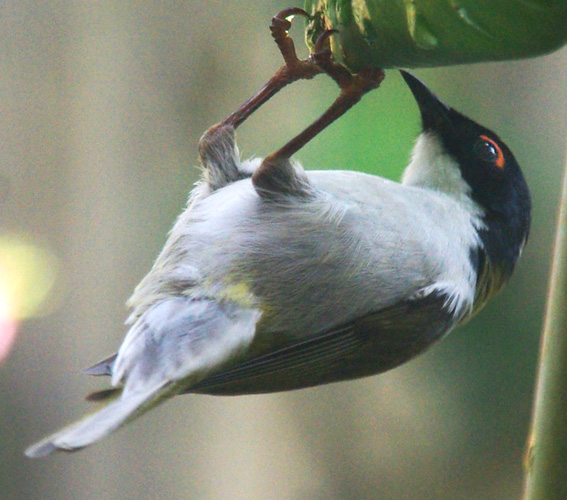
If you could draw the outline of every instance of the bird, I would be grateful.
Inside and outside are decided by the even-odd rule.
[[[384,372],[411,360],[477,313],[511,276],[529,236],[531,203],[528,187],[515,156],[497,134],[444,103],[419,79],[402,69],[401,74],[420,110],[421,129],[400,182],[352,170],[306,170],[289,156],[288,150],[260,159],[241,160],[235,140],[235,122],[230,120],[212,128],[200,139],[199,152],[203,175],[189,196],[187,207],[177,219],[159,256],[130,299],[129,329],[117,353],[86,370],[89,375],[110,376],[112,388],[90,395],[102,406],[82,419],[25,450],[28,457],[41,457],[59,450],[72,451],[89,446],[169,398],[181,394],[241,395],[285,391],[360,378]],[[332,74],[325,50],[319,50],[319,57],[308,62]],[[340,72],[333,74],[342,91],[354,81]],[[297,11],[280,16],[284,21]],[[355,101],[369,89],[365,87]]]

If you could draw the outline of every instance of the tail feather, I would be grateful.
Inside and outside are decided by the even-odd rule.
[[[191,386],[241,352],[252,340],[261,312],[256,309],[249,309],[228,301],[198,300],[182,297],[173,297],[155,304],[138,319],[128,332],[116,358],[112,356],[85,371],[91,375],[112,375],[115,388],[92,394],[89,399],[106,402],[98,411],[29,448],[26,453],[30,458],[48,455],[57,450],[71,451],[85,447],[96,442],[158,404]]]
[[[175,395],[171,389],[172,383],[167,386],[161,386],[151,391],[138,394],[131,394],[127,397],[113,400],[94,413],[29,447],[25,452],[28,457],[35,458],[47,456],[58,450],[70,452],[86,447],[98,441],[125,424],[143,414],[163,399]]]
[[[98,402],[108,400],[115,397],[122,392],[122,388],[112,388],[93,392],[87,395],[85,398],[86,401],[94,402]]]
[[[83,370],[83,374],[94,376],[111,376],[114,364],[117,357],[117,353],[115,353],[110,356],[97,363],[94,365]]]

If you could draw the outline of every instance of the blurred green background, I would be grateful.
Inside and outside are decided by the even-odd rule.
[[[81,397],[104,384],[80,374],[80,370],[115,350],[124,334],[125,300],[153,262],[198,173],[196,144],[202,132],[237,107],[269,78],[282,61],[267,29],[271,16],[289,3],[282,0],[242,2],[134,1],[11,1],[3,1],[0,11],[0,262],[4,264],[4,288],[17,284],[22,304],[17,315],[0,306],[0,327],[8,328],[3,313],[20,332],[10,354],[0,365],[0,497],[4,499],[161,499],[494,500],[520,498],[523,451],[529,423],[540,332],[567,135],[567,49],[535,60],[426,70],[416,73],[448,103],[496,131],[507,141],[524,170],[533,193],[534,219],[530,241],[511,284],[472,321],[418,359],[383,376],[288,393],[230,398],[187,396],[177,398],[99,444],[79,453],[32,461],[21,454],[27,445],[90,409]],[[418,109],[398,75],[393,70],[380,88],[296,155],[308,169],[348,168],[399,179],[419,127]],[[238,132],[243,157],[269,154],[313,120],[338,95],[334,84],[321,75],[312,81],[293,84],[253,116]],[[300,21],[292,31],[304,56]],[[24,246],[30,258],[6,258]]]

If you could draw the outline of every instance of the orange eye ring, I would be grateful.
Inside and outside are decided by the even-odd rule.
[[[484,135],[481,135],[480,138],[481,139],[487,142],[494,147],[495,150],[497,154],[497,157],[494,163],[497,168],[502,169],[505,167],[505,158],[502,150],[496,141],[495,141]]]

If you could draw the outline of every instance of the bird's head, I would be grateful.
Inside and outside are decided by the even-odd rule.
[[[511,151],[496,133],[470,119],[442,102],[418,79],[409,73],[402,70],[402,76],[412,92],[421,112],[422,130],[413,151],[413,157],[404,174],[403,183],[443,192],[461,201],[479,221],[477,229],[481,244],[478,249],[471,249],[472,257],[479,275],[477,295],[482,303],[503,285],[512,272],[529,235],[531,204],[529,190],[521,170]]]

